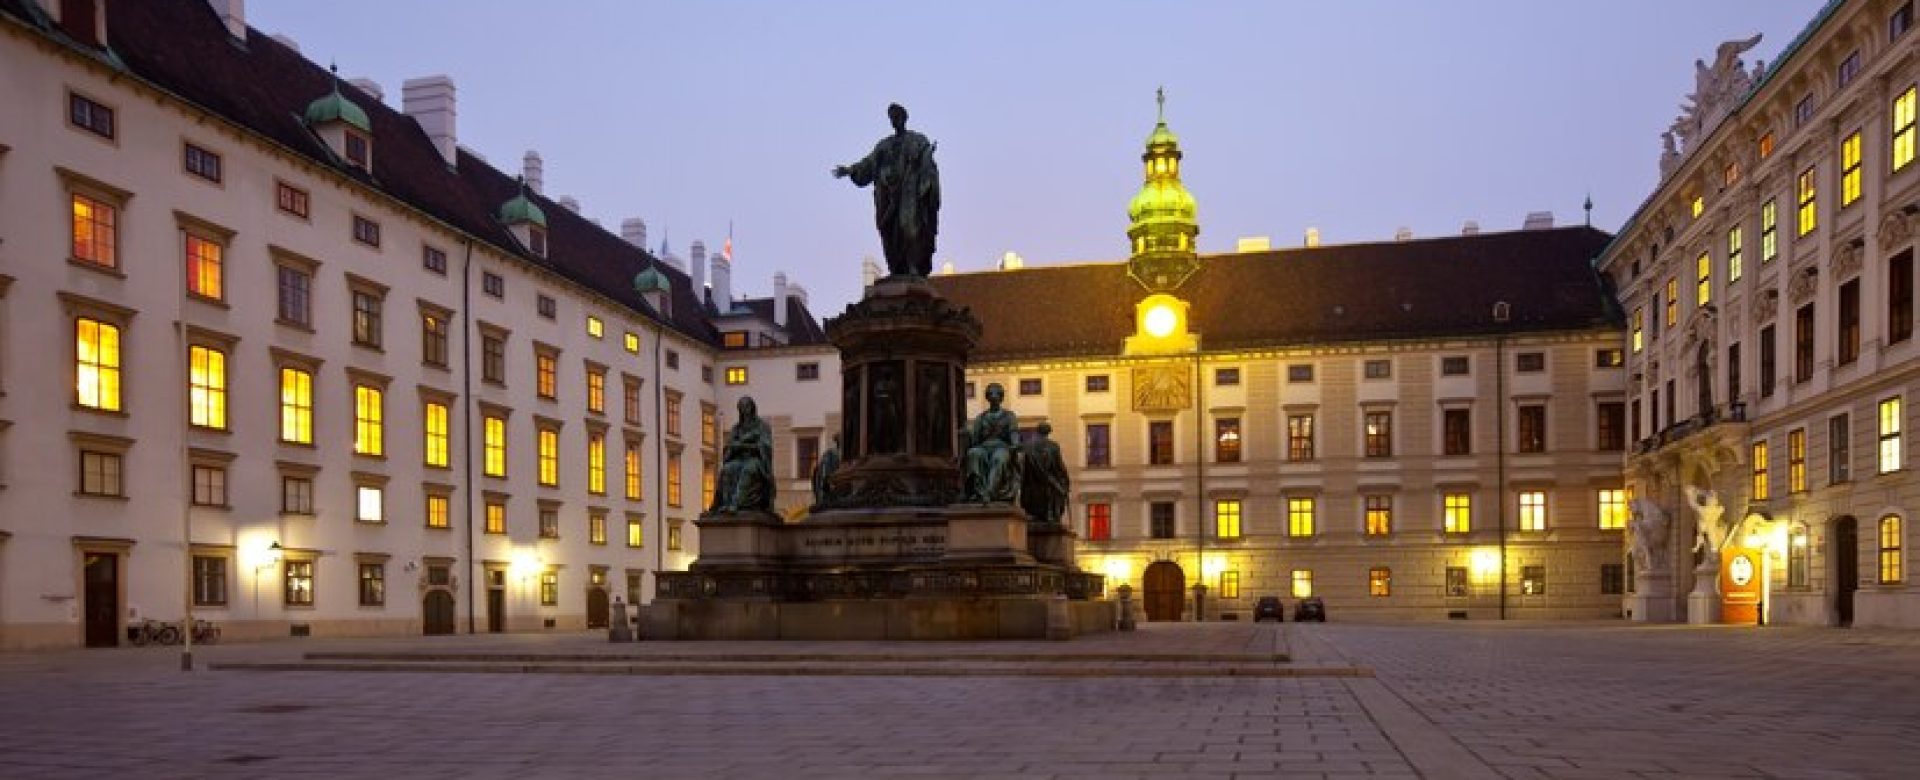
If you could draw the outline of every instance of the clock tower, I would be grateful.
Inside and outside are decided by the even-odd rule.
[[[1147,141],[1143,156],[1145,181],[1129,205],[1131,251],[1128,266],[1130,276],[1150,292],[1169,293],[1175,290],[1199,268],[1195,240],[1199,231],[1194,199],[1181,182],[1180,165],[1182,157],[1177,136],[1169,130],[1164,117],[1164,90],[1157,90],[1158,121]]]

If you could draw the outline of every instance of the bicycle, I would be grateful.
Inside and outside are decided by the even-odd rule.
[[[145,646],[151,644],[170,645],[181,642],[181,630],[177,625],[147,619],[127,627],[129,639],[134,646]]]

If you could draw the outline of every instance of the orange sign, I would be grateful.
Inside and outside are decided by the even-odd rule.
[[[1757,624],[1763,585],[1764,549],[1729,546],[1721,549],[1721,564],[1719,576],[1719,585],[1722,596],[1722,623],[1752,625]]]

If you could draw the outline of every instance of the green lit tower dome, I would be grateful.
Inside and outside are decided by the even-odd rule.
[[[1195,239],[1199,233],[1196,201],[1180,180],[1180,163],[1182,159],[1178,138],[1169,128],[1164,117],[1164,91],[1159,91],[1156,96],[1160,106],[1159,120],[1145,144],[1143,186],[1129,203],[1130,275],[1150,291],[1167,292],[1178,288],[1198,267]]]

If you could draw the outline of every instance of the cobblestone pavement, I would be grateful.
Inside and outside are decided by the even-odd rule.
[[[179,673],[175,648],[0,655],[0,777],[263,777],[998,777],[1911,777],[1920,746],[1920,633],[1541,624],[1332,625],[1157,625],[1138,633],[1065,643],[917,644],[742,643],[609,645],[586,635],[307,641],[203,648],[199,672]],[[206,662],[296,661],[305,651],[680,655],[691,653],[926,654],[1267,653],[1288,650],[1300,666],[1363,665],[1378,677],[1194,678],[1066,677],[824,677],[807,675],[691,676],[205,671]]]

